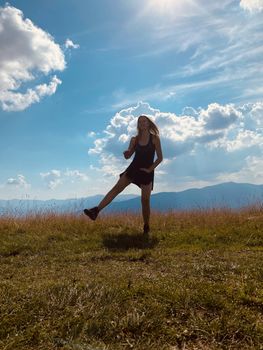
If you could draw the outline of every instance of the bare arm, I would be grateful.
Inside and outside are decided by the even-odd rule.
[[[123,152],[125,159],[126,159],[130,158],[135,151],[136,138],[134,137],[132,137],[130,141],[130,143],[128,148],[129,149]]]
[[[151,171],[152,171],[161,163],[163,159],[162,150],[160,139],[158,136],[155,136],[155,142],[154,142],[157,155],[157,159],[155,161],[149,169]]]

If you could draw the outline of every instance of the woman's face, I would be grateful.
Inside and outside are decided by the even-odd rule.
[[[141,130],[148,130],[149,128],[149,123],[147,118],[143,117],[139,117],[138,122],[138,128]]]

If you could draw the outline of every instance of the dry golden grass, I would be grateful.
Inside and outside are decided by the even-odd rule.
[[[72,349],[103,350],[136,349],[140,350],[211,349],[262,349],[263,340],[262,319],[263,293],[262,245],[263,241],[263,210],[260,206],[234,211],[228,209],[184,212],[151,213],[151,234],[146,238],[142,233],[142,219],[140,214],[101,215],[94,223],[84,216],[45,214],[20,218],[0,217],[0,348],[7,350],[21,349],[26,350]]]

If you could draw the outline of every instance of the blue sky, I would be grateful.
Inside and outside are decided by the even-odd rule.
[[[142,112],[150,116],[159,127],[164,160],[155,170],[154,192],[183,190],[189,188],[205,186],[227,181],[246,182],[262,184],[263,122],[263,0],[224,0],[213,2],[202,0],[114,0],[85,1],[75,0],[40,1],[20,0],[0,3],[0,199],[23,198],[39,199],[84,197],[96,194],[106,194],[119,178],[132,159],[125,160],[122,153],[128,146],[130,137],[136,134],[136,119]],[[122,192],[140,194],[140,189],[132,184]]]

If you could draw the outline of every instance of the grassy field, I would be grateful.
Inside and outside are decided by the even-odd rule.
[[[214,349],[263,349],[262,311],[263,307],[263,268],[262,264],[263,228],[263,209],[259,207],[236,211],[222,210],[158,213],[151,213],[151,232],[148,238],[142,235],[142,218],[140,214],[102,215],[94,222],[83,216],[46,214],[19,219],[4,217],[0,219],[0,349],[10,350],[21,349],[47,350],[51,349],[102,350],[134,349],[139,350]]]

